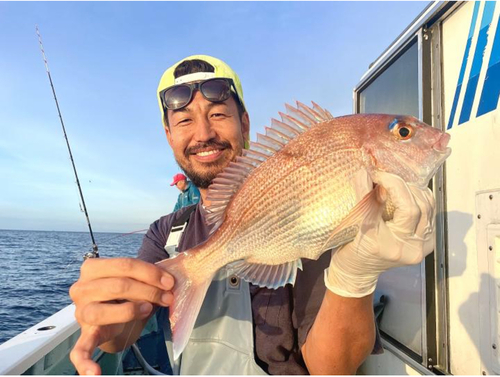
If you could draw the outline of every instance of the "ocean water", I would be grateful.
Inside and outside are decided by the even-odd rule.
[[[0,230],[0,344],[55,313],[71,303],[68,293],[70,285],[78,279],[80,267],[85,253],[93,249],[89,232],[29,231],[7,230]],[[143,234],[94,233],[101,257],[135,257],[142,242]]]

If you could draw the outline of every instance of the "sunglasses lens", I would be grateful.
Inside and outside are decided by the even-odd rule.
[[[214,102],[220,102],[224,101],[228,99],[230,95],[230,85],[228,81],[224,80],[219,80],[211,80],[201,83],[201,91],[207,100]]]
[[[164,92],[164,102],[167,109],[174,110],[182,108],[188,104],[191,96],[191,91],[190,87],[183,85],[173,87]]]

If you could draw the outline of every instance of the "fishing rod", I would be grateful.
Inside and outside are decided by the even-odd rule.
[[[95,241],[87,209],[85,203],[83,195],[76,168],[71,150],[64,123],[58,102],[55,90],[48,65],[48,62],[44,50],[40,33],[37,24],[36,26],[36,32],[38,36],[40,47],[51,87],[56,105],[62,128],[63,132],[66,142],[69,154],[73,169],[75,175],[81,201],[86,218],[92,242],[92,251],[84,254],[84,259],[93,258],[98,258],[99,256],[98,247]]]

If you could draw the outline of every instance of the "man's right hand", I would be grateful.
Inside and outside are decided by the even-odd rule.
[[[108,259],[99,258],[86,260],[82,265],[79,280],[70,287],[70,296],[76,307],[75,316],[81,327],[81,334],[70,355],[71,360],[79,374],[96,375],[102,373],[99,365],[92,360],[93,351],[98,347],[104,351],[110,353],[119,352],[136,341],[153,310],[153,305],[168,306],[173,302],[173,295],[171,291],[175,281],[172,276],[155,265],[137,259],[127,258],[120,258]]]

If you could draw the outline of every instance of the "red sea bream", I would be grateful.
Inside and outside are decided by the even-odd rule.
[[[177,359],[187,343],[210,282],[220,267],[231,264],[235,274],[254,284],[274,288],[294,282],[302,258],[316,259],[325,251],[342,245],[353,240],[362,225],[381,216],[382,209],[376,198],[377,189],[373,189],[377,170],[398,175],[409,184],[424,187],[451,152],[447,146],[450,136],[409,116],[370,114],[344,116],[335,118],[314,103],[312,109],[298,102],[297,108],[286,105],[288,114],[281,114],[282,121],[272,120],[272,126],[266,129],[266,135],[258,135],[257,141],[218,176],[209,188],[207,199],[210,203],[207,222],[213,226],[212,234],[206,242],[173,258],[158,262],[159,266],[170,272],[175,278],[174,304],[169,308],[174,347],[174,358]]]

